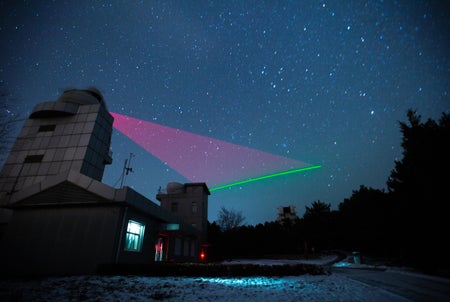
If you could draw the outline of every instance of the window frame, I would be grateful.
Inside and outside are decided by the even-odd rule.
[[[133,252],[141,252],[143,244],[145,232],[145,227],[147,226],[143,223],[132,219],[129,219],[127,224],[127,228],[125,234],[124,250],[126,251]],[[138,231],[132,230],[133,226],[137,226],[139,228]]]

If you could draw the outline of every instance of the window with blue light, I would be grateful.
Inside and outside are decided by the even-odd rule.
[[[134,251],[138,252],[141,251],[143,240],[144,239],[145,225],[136,221],[130,220],[128,222],[126,237],[125,240],[125,248],[123,248],[127,251]]]

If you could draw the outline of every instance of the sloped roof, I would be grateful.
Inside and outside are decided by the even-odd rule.
[[[17,208],[29,206],[71,205],[104,204],[116,204],[125,203],[138,209],[154,216],[164,221],[171,221],[173,217],[166,216],[166,213],[162,213],[160,207],[150,200],[128,187],[116,189],[94,179],[73,170],[68,170],[57,175],[48,177],[44,181],[34,184],[19,191],[13,194],[5,207],[12,208]]]
[[[62,203],[72,202],[85,203],[86,198],[92,202],[108,201],[114,201],[118,190],[89,177],[73,170],[67,170],[57,175],[48,177],[42,182],[34,184],[14,193],[7,204],[12,207],[17,207],[26,199],[28,200],[27,204],[31,204],[29,200],[34,200],[34,204],[37,205],[45,203],[53,203],[57,202]],[[58,201],[54,199],[61,199]]]
[[[155,218],[163,222],[174,223],[179,223],[184,231],[185,230],[195,234],[196,230],[191,226],[186,224],[173,214],[163,209],[152,201],[139,193],[128,187],[116,189],[105,184],[73,170],[69,170],[54,176],[47,177],[44,181],[34,184],[11,195],[6,207],[16,209],[24,207],[53,206],[68,206],[109,205],[121,205],[130,206]]]

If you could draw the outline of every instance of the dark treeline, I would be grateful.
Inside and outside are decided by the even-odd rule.
[[[337,210],[331,210],[331,205],[321,201],[315,201],[307,207],[304,216],[294,221],[268,222],[254,226],[243,226],[224,231],[215,223],[209,224],[210,259],[223,259],[239,257],[263,257],[269,255],[296,255],[309,256],[314,253],[335,249],[361,252],[362,254],[390,259],[397,265],[407,265],[433,272],[447,270],[450,266],[450,250],[448,242],[450,226],[449,204],[450,196],[450,114],[443,113],[438,123],[431,119],[421,123],[421,117],[410,109],[407,113],[408,123],[400,122],[400,129],[402,136],[403,159],[395,162],[395,167],[387,181],[388,191],[370,188],[363,185],[340,203]]]

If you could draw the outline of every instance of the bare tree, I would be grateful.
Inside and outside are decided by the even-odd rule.
[[[241,211],[237,211],[233,209],[226,209],[225,207],[221,207],[218,217],[218,224],[223,231],[226,231],[234,229],[240,226],[244,223],[245,219]]]

